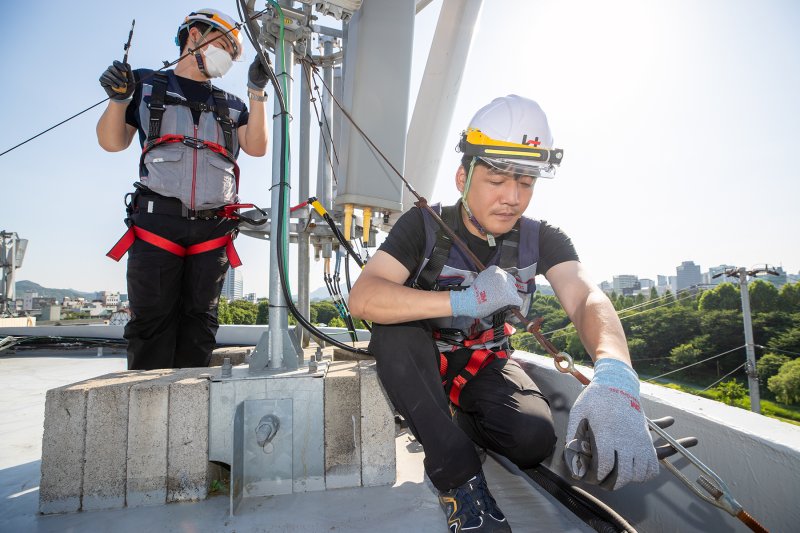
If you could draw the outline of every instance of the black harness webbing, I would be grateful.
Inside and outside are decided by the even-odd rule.
[[[446,233],[440,228],[436,235],[436,240],[429,259],[418,276],[415,285],[419,288],[425,290],[440,290],[437,280],[445,265],[453,243]],[[500,243],[499,258],[498,266],[502,269],[506,270],[513,267],[517,267],[518,262],[520,235],[520,223],[519,219],[513,228]],[[447,226],[455,230],[458,226],[458,218],[460,214],[460,201],[454,205],[442,207],[440,216]]]
[[[160,138],[161,125],[166,105],[181,105],[201,112],[211,112],[219,124],[223,132],[225,149],[232,155],[236,153],[234,142],[234,123],[230,118],[229,106],[224,91],[212,86],[212,96],[215,102],[212,106],[203,102],[192,102],[167,94],[168,76],[161,71],[153,74],[152,82],[153,88],[149,104],[150,116],[148,128],[147,143]]]

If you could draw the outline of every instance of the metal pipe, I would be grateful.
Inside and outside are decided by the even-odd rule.
[[[296,355],[293,362],[290,355],[284,362],[284,354],[294,353],[283,346],[283,332],[288,330],[287,304],[282,291],[277,252],[277,248],[282,240],[278,230],[280,225],[276,223],[270,226],[270,264],[269,287],[269,369],[284,368],[297,369]],[[283,84],[287,111],[291,114],[291,100],[292,84],[291,73],[294,60],[294,52],[290,42],[285,42],[283,48],[283,59],[279,58],[281,48],[276,46],[276,75]],[[271,197],[272,216],[277,217],[281,200],[281,191],[280,182],[282,178],[290,182],[291,166],[286,164],[285,176],[281,176],[281,142],[273,142]],[[281,111],[280,103],[275,98],[274,109],[273,132],[280,132],[285,118]],[[290,216],[287,209],[285,216]]]
[[[300,110],[299,166],[299,200],[303,201],[310,196],[310,178],[309,174],[310,152],[310,88],[306,76],[300,76],[301,89],[299,106]],[[300,231],[297,236],[298,242],[298,309],[304,317],[310,318],[310,302],[309,298],[310,282],[310,258],[309,254],[310,242],[310,234],[305,231]],[[302,327],[299,339],[302,348],[307,347],[310,339],[308,334]],[[297,227],[306,227],[302,223]]]
[[[332,209],[333,189],[332,170],[331,165],[334,161],[331,143],[331,134],[333,127],[331,116],[331,95],[326,91],[322,91],[320,136],[319,137],[317,191],[317,195],[323,206],[327,209]],[[328,56],[332,55],[334,38],[323,35],[320,39],[323,45],[323,55]],[[328,86],[332,86],[333,72],[333,65],[325,65],[323,69],[323,79]],[[322,245],[322,258],[332,258],[332,246],[329,242]]]

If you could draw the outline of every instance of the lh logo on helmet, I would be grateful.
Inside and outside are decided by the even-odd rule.
[[[538,147],[541,143],[538,136],[531,140],[528,140],[527,135],[528,134],[524,134],[522,139],[521,144],[525,144],[532,145],[536,147]]]

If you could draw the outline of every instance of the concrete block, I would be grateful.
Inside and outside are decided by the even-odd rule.
[[[334,362],[329,365],[324,381],[325,453],[325,477],[326,489],[361,486],[361,401],[359,376],[357,362]]]
[[[182,379],[171,384],[169,388],[168,432],[166,496],[167,502],[187,501],[205,499],[207,496],[212,474],[208,457],[209,389],[209,383],[207,379],[191,377]]]
[[[44,429],[42,446],[41,479],[39,490],[39,511],[44,514],[80,511],[82,489],[86,420],[86,390],[67,386],[50,390],[46,394]]]
[[[168,436],[168,418],[169,382],[165,380],[156,380],[135,385],[130,389],[127,455],[127,506],[157,505],[166,503],[166,492]]]
[[[359,354],[337,347],[333,347],[333,361],[351,361],[374,360],[373,356]],[[367,349],[370,341],[366,341],[359,341],[354,344],[354,348]]]
[[[90,389],[87,395],[85,464],[83,475],[83,510],[120,508],[125,506],[127,468],[126,463],[126,453],[128,437],[128,410],[130,382],[124,381],[118,384]]]
[[[363,361],[359,363],[360,377],[361,433],[361,474],[363,486],[376,486],[394,484],[396,477],[395,425],[392,406],[378,378],[374,361]]]

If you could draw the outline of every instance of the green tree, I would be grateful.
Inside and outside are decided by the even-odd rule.
[[[782,287],[779,292],[779,300],[778,304],[782,310],[791,313],[796,313],[800,312],[800,282],[794,282],[796,283],[787,284]]]
[[[784,332],[769,340],[767,344],[768,348],[775,350],[785,351],[795,353],[800,353],[800,326],[795,326],[794,328]],[[795,321],[795,324],[800,324],[800,313],[796,313],[792,316]]]
[[[231,320],[230,324],[245,325],[254,325],[256,322],[258,311],[256,304],[243,300],[236,300],[229,303],[228,306],[230,310]]]
[[[336,327],[345,328],[346,326],[344,322],[341,317],[337,316],[335,316],[330,319],[328,323],[327,323],[329,327]]]
[[[758,279],[748,285],[748,290],[750,298],[751,309],[753,313],[760,313],[773,311],[778,308],[779,296],[778,290],[770,282]]]
[[[699,302],[699,310],[705,312],[709,311],[736,310],[740,309],[741,305],[741,299],[738,288],[729,282],[724,282],[715,287],[714,289],[702,292]]]
[[[767,353],[757,361],[757,372],[761,386],[767,387],[769,378],[778,374],[779,371],[783,364],[790,361],[790,358],[784,355],[769,353]]]
[[[232,317],[228,301],[224,298],[220,298],[217,314],[218,316],[218,324],[232,324]]]
[[[265,325],[269,323],[269,300],[265,299],[258,302],[257,309],[256,324]]]
[[[735,405],[740,400],[744,398],[748,395],[748,390],[742,384],[734,380],[719,383],[714,389],[718,394],[721,401],[729,405]]]
[[[782,365],[777,375],[771,377],[768,381],[768,387],[770,391],[774,393],[778,401],[787,404],[791,404],[800,403],[800,359],[794,359]]]
[[[329,324],[334,317],[339,317],[339,313],[334,304],[328,300],[311,303],[311,307],[315,308],[316,312],[316,322],[321,323]]]
[[[674,348],[670,351],[670,361],[677,366],[685,366],[695,362],[700,359],[703,354],[703,350],[697,346],[703,345],[707,340],[703,337],[697,337],[690,342],[679,345]]]

